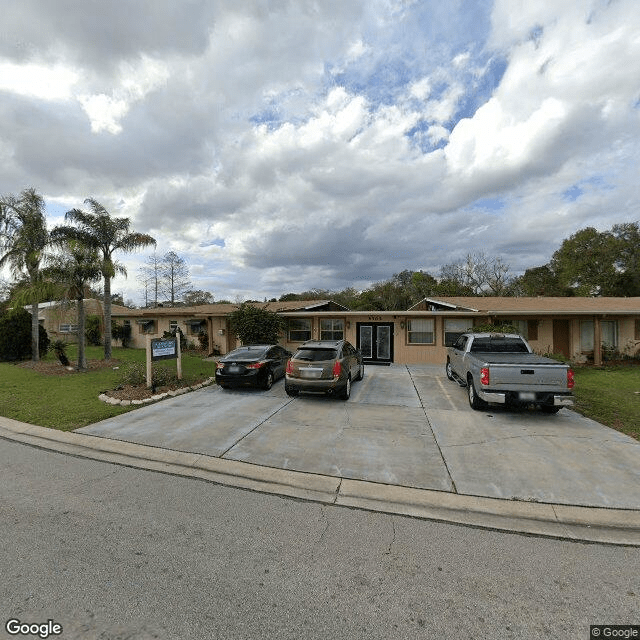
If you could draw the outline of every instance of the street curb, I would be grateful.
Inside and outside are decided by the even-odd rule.
[[[497,499],[391,485],[274,468],[199,454],[181,452],[72,432],[65,432],[20,422],[0,416],[0,438],[70,455],[126,466],[204,480],[234,487],[335,505],[488,529],[577,541],[640,547],[640,510],[613,509]]]

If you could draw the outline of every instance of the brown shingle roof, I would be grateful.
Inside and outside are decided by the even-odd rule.
[[[502,314],[507,313],[539,313],[543,314],[582,313],[640,314],[640,297],[492,297],[434,297],[427,299],[435,302],[440,301],[458,307],[477,310],[489,314],[493,312]]]
[[[238,309],[238,304],[209,304],[190,307],[163,307],[135,310],[127,310],[123,313],[119,313],[116,315],[135,315],[127,312],[138,311],[137,315],[158,317],[175,316],[224,316]],[[277,312],[286,311],[306,310],[311,311],[320,306],[331,304],[331,300],[303,300],[301,301],[261,302],[252,303],[257,307],[262,308]]]

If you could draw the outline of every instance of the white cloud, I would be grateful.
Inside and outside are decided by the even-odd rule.
[[[111,95],[103,93],[93,94],[79,94],[77,98],[89,118],[91,125],[91,129],[95,134],[104,131],[113,134],[119,134],[122,130],[121,120],[127,113],[133,103],[143,100],[148,93],[165,84],[169,76],[167,65],[159,61],[144,56],[135,64],[122,61],[119,71],[119,76],[115,85],[111,90]]]
[[[0,61],[0,89],[18,94],[43,100],[66,100],[72,96],[73,87],[79,81],[79,73],[72,69],[61,65],[50,66],[43,63],[17,63],[6,61]]]

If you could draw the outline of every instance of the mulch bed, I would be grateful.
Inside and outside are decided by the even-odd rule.
[[[133,386],[135,385],[123,385],[117,389],[105,391],[105,395],[122,400],[144,400],[153,396],[178,389],[183,387],[187,387],[204,381],[204,379],[190,384],[182,384],[168,385],[156,388],[152,390],[143,385]]]

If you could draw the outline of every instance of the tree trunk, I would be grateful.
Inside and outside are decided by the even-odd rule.
[[[111,278],[105,275],[104,280],[104,360],[110,360],[112,356],[111,343]]]
[[[82,371],[87,370],[87,364],[85,348],[85,313],[83,301],[83,296],[77,297],[77,310],[78,332],[77,336],[78,340],[78,357],[77,370]]]
[[[38,302],[34,302],[31,307],[32,319],[32,361],[36,362],[39,361],[39,329],[38,306]]]

